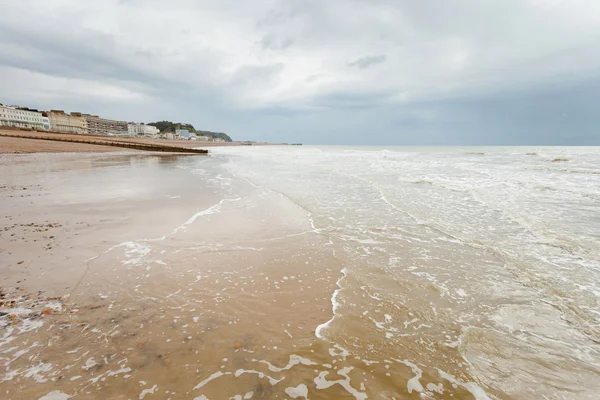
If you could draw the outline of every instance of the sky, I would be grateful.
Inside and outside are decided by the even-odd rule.
[[[596,0],[229,0],[18,0],[0,0],[0,103],[98,114],[107,118],[141,122],[167,120],[192,123],[198,129],[225,132],[236,140],[348,145],[600,145],[600,1]]]

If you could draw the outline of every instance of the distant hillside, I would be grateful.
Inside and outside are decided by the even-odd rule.
[[[219,138],[231,143],[232,139],[226,134],[221,132],[215,132],[199,130],[196,130],[193,125],[185,123],[177,123],[169,121],[157,121],[159,122],[149,123],[147,125],[155,126],[162,132],[174,132],[178,129],[184,129],[202,136],[208,136],[214,138]]]

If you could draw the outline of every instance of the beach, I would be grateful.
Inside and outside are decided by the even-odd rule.
[[[121,149],[109,146],[97,145],[86,143],[72,143],[64,141],[58,141],[38,140],[44,137],[57,140],[109,142],[122,142],[132,144],[169,146],[192,149],[229,146],[244,146],[249,144],[241,142],[210,142],[179,140],[171,140],[114,136],[89,135],[30,131],[14,129],[0,129],[0,154],[58,153],[75,152],[107,152],[124,151]],[[253,143],[253,146],[272,145],[268,143]]]
[[[44,153],[0,155],[0,374],[2,398],[9,399],[313,399],[573,399],[594,398],[600,389],[600,305],[600,220],[597,211],[600,200],[599,148],[373,148],[288,146],[212,147],[208,156],[143,153],[107,147],[107,154],[73,146],[65,153]]]

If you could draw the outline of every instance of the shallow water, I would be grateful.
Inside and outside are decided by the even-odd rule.
[[[397,398],[529,398],[568,399],[595,398],[600,388],[600,211],[600,148],[419,148],[247,147],[213,149],[211,157],[145,157],[125,155],[59,155],[24,158],[1,166],[5,186],[31,185],[37,198],[3,198],[4,214],[23,221],[49,219],[48,214],[64,222],[64,245],[26,261],[28,286],[28,290],[45,290],[49,285],[66,298],[46,301],[58,311],[38,318],[1,319],[4,335],[0,339],[0,361],[4,367],[1,389],[7,398],[157,398],[185,399],[256,398]],[[11,257],[23,250],[18,247],[2,260],[12,265],[7,285],[20,276]]]

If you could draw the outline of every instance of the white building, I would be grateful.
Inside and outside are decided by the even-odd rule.
[[[36,111],[22,108],[6,106],[0,106],[0,126],[22,128],[38,130],[48,130],[50,127],[48,118],[44,117],[41,113]]]
[[[143,124],[129,123],[128,128],[129,135],[134,137],[139,136],[147,137],[156,138],[160,132],[158,128],[154,126],[150,125]]]
[[[210,140],[210,137],[206,136],[196,136],[196,139],[197,141],[201,141],[205,142]]]
[[[180,136],[182,138],[189,139],[190,135],[190,131],[185,129],[176,129],[175,134]]]
[[[80,113],[67,114],[62,110],[52,110],[45,113],[49,120],[50,127],[53,131],[65,133],[87,134],[87,123]]]

